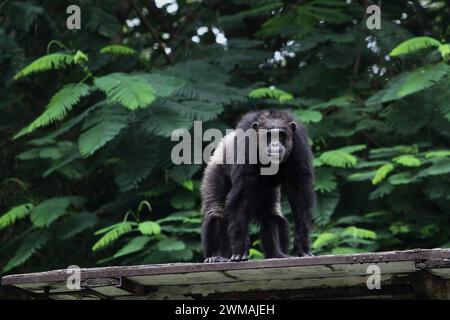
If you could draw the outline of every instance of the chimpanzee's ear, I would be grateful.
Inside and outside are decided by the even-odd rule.
[[[257,122],[253,122],[252,127],[254,130],[257,130],[258,126],[258,123]]]
[[[290,125],[293,132],[295,132],[297,128],[297,124],[294,122],[290,122]]]

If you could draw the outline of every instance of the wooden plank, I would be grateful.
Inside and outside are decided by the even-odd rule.
[[[43,294],[47,289],[49,299],[104,299],[115,298],[126,299],[131,298],[160,299],[194,299],[236,297],[241,293],[244,297],[265,298],[275,295],[288,298],[306,298],[314,296],[322,298],[336,298],[355,297],[359,294],[361,298],[371,296],[381,298],[391,298],[416,294],[410,290],[406,293],[401,291],[411,287],[409,276],[418,272],[433,273],[440,279],[448,279],[450,272],[450,249],[438,249],[422,250],[415,250],[343,255],[329,255],[314,257],[260,260],[244,262],[233,262],[208,264],[202,263],[184,263],[93,268],[81,268],[82,291],[69,291],[65,282],[70,274],[67,270],[59,270],[28,274],[10,275],[2,278],[2,285],[13,286],[30,292]],[[372,292],[366,287],[367,267],[374,264],[380,267],[382,280],[383,292]],[[329,294],[333,290],[337,290],[335,296]],[[419,279],[424,287],[425,282]]]
[[[210,299],[225,298],[227,293],[233,293],[233,297],[241,296],[247,298],[253,297],[253,299],[260,298],[265,294],[265,299],[270,299],[270,292],[275,295],[275,291],[280,298],[280,291],[289,291],[290,296],[307,294],[305,290],[314,289],[325,288],[331,291],[339,288],[352,287],[360,287],[359,291],[361,295],[377,295],[382,293],[387,294],[387,289],[397,285],[409,286],[409,274],[403,274],[394,275],[390,274],[385,274],[381,276],[381,290],[369,290],[366,285],[367,276],[328,277],[324,278],[286,279],[262,280],[256,280],[222,283],[218,286],[217,284],[193,284],[186,286],[168,285],[159,287],[158,291],[151,293],[146,296],[147,299]]]
[[[271,268],[254,270],[232,270],[224,271],[225,274],[242,281],[249,280],[278,279],[297,279],[323,277],[334,277],[339,276],[346,277],[356,275],[362,275],[367,276],[367,267],[375,263],[364,263],[362,264],[336,264],[316,266],[287,267],[281,268]],[[401,262],[381,262],[376,264],[380,267],[381,274],[389,274],[413,272],[416,270],[414,261],[403,261]]]
[[[305,266],[366,263],[410,261],[414,261],[419,262],[423,260],[436,259],[450,259],[450,249],[431,249],[427,250],[419,249],[414,250],[385,252],[342,255],[328,255],[313,257],[259,260],[243,262],[228,262],[207,264],[203,263],[181,263],[149,265],[93,268],[85,268],[81,269],[81,275],[82,279],[114,277],[129,277],[147,275],[170,274],[220,271],[254,269]],[[11,285],[65,281],[68,276],[66,269],[50,271],[45,272],[13,275],[6,276],[2,278],[2,285]]]

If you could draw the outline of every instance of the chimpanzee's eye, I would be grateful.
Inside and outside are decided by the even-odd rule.
[[[279,135],[280,140],[285,140],[287,135],[286,136],[286,132],[282,131],[281,132],[280,130]]]

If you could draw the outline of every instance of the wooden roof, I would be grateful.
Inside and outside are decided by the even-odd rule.
[[[1,284],[13,289],[25,291],[36,298],[64,299],[255,299],[298,298],[302,299],[315,298],[402,298],[427,297],[448,299],[450,295],[450,249],[415,250],[341,255],[328,255],[313,257],[258,260],[243,262],[207,263],[181,263],[131,266],[121,266],[81,269],[81,285],[79,290],[69,290],[66,283],[70,273],[65,269],[35,273],[10,275],[2,277]],[[381,272],[381,289],[369,290],[366,283],[369,276],[367,267],[371,265],[377,265]]]

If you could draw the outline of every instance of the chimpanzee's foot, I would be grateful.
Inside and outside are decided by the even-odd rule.
[[[230,260],[231,259],[220,256],[211,256],[213,257],[209,257],[204,260],[205,263],[210,263],[225,262],[229,262]]]
[[[305,251],[307,252],[298,252],[298,256],[301,257],[314,257],[315,255],[309,251]]]
[[[213,257],[209,257],[204,260],[205,263],[211,263],[224,262],[228,262],[231,260],[229,259],[224,257],[218,256],[211,256]]]
[[[234,262],[245,261],[247,261],[249,259],[248,254],[232,254],[231,258],[230,260]]]

